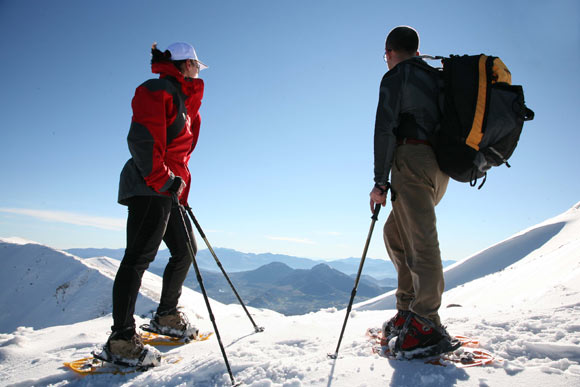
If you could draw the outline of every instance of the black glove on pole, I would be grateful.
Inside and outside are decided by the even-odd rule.
[[[374,210],[371,223],[370,228],[363,252],[357,275],[355,282],[347,309],[344,321],[336,349],[335,353],[329,353],[328,357],[333,359],[337,358],[340,346],[346,326],[348,319],[357,290],[362,271],[366,257],[371,238],[375,223],[378,219],[378,215],[380,210],[381,204],[376,204]]]
[[[221,338],[209,301],[203,282],[199,268],[197,264],[190,237],[185,221],[184,214],[184,207],[180,204],[176,193],[172,191],[173,205],[178,206],[183,228],[186,238],[186,245],[191,256],[196,275],[200,286],[209,315],[223,356],[225,364],[233,386],[239,385],[235,381]]]
[[[221,270],[234,293],[254,327],[255,332],[260,332],[264,331],[265,327],[258,327],[251,316],[245,305],[226,272],[214,251],[206,237],[200,225],[194,215],[190,207],[187,205],[187,211],[190,217],[198,231],[200,235],[206,244],[218,266]]]

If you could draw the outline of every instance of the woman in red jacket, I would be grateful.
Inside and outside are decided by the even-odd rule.
[[[153,348],[145,348],[135,329],[134,309],[143,274],[154,258],[163,239],[172,255],[164,271],[160,303],[150,326],[160,333],[173,336],[194,338],[198,331],[177,308],[182,286],[192,261],[186,245],[186,237],[178,208],[172,204],[171,193],[177,193],[180,203],[186,205],[191,181],[188,163],[197,141],[200,127],[199,111],[204,89],[203,80],[198,78],[199,71],[207,67],[198,60],[194,48],[186,43],[173,43],[162,53],[154,44],[152,50],[152,72],[160,75],[159,79],[150,79],[137,88],[132,102],[133,116],[127,140],[132,158],[127,161],[121,173],[118,202],[128,207],[127,234],[127,246],[113,285],[113,320],[112,333],[104,347],[103,356],[112,361],[124,362],[131,361],[146,365],[155,365],[161,355]],[[195,253],[197,249],[189,220],[185,217]]]

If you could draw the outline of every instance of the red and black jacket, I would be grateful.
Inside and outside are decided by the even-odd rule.
[[[127,161],[121,173],[118,200],[119,204],[127,204],[126,200],[134,196],[169,196],[168,188],[172,185],[176,176],[180,176],[187,184],[179,199],[182,204],[186,204],[191,180],[188,164],[191,154],[197,143],[201,121],[199,111],[204,89],[203,79],[185,79],[172,63],[164,62],[152,64],[152,72],[160,74],[160,78],[147,80],[137,88],[132,102],[133,116],[127,140],[132,158]]]

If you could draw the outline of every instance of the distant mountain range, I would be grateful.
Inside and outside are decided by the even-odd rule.
[[[327,261],[267,253],[263,254],[243,253],[232,249],[214,248],[215,253],[245,304],[249,306],[271,309],[286,315],[298,315],[330,307],[342,308],[348,304],[360,263],[360,258],[350,258]],[[390,261],[367,258],[357,291],[356,301],[360,302],[387,292],[397,287],[396,270]],[[238,301],[208,249],[198,251],[197,260],[208,295],[215,300],[228,304]],[[82,258],[90,258],[103,256],[122,260],[124,249],[90,249],[69,249],[65,251]],[[159,251],[155,260],[148,270],[161,276],[170,256],[168,249]],[[184,285],[196,291],[200,290],[196,276],[192,267]],[[446,260],[445,266],[455,262]]]
[[[215,252],[243,301],[248,306],[271,309],[286,315],[298,315],[330,307],[344,308],[349,301],[360,259],[351,258],[334,261],[325,261],[275,254],[264,254],[242,253],[232,249],[216,248]],[[356,300],[360,302],[384,293],[396,287],[395,271],[391,263],[383,260],[366,259],[364,271],[374,275],[363,275],[358,287]],[[197,259],[208,295],[215,300],[228,304],[239,303],[208,249],[198,251]],[[122,260],[124,249],[91,249],[70,249],[65,251],[82,258],[90,258],[103,256]],[[159,250],[155,261],[149,266],[149,271],[162,276],[170,255],[168,249]],[[196,291],[201,290],[192,267],[184,285]]]
[[[286,315],[298,315],[319,310],[323,308],[335,307],[340,308],[345,307],[348,303],[354,283],[353,278],[325,264],[319,264],[309,269],[293,269],[282,262],[272,262],[250,271],[227,273],[243,301],[248,306],[271,309]],[[203,282],[209,296],[214,299],[226,304],[239,303],[222,272],[201,270]],[[356,301],[360,302],[387,292],[396,287],[396,280],[390,279],[391,286],[381,286],[377,280],[362,278],[358,286]],[[184,285],[196,291],[201,291],[194,270],[192,267]],[[151,272],[162,276],[164,268],[158,267],[149,267]]]
[[[262,266],[275,262],[283,263],[293,269],[311,269],[317,265],[324,264],[341,272],[349,275],[357,273],[360,263],[360,258],[347,258],[329,261],[297,257],[285,255],[267,253],[257,254],[240,252],[232,249],[222,248],[213,248],[224,269],[229,273],[255,270]],[[372,276],[374,280],[391,279],[396,278],[396,271],[390,260],[366,258],[363,274]],[[124,249],[107,249],[85,248],[83,249],[69,249],[65,251],[79,257],[88,258],[103,256],[122,260]],[[197,255],[197,263],[202,270],[220,271],[208,249],[201,249]],[[159,250],[155,261],[151,264],[151,268],[164,268],[170,256],[168,249]],[[456,262],[454,261],[443,261],[444,267]]]

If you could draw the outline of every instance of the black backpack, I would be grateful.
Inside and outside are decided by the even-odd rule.
[[[511,85],[511,73],[499,58],[482,54],[473,56],[460,56],[452,55],[448,58],[424,56],[429,59],[442,59],[443,69],[437,69],[442,78],[441,108],[442,116],[440,129],[432,141],[440,169],[454,179],[461,182],[470,182],[470,186],[475,186],[479,178],[483,177],[482,187],[487,176],[487,172],[491,167],[505,164],[510,167],[508,161],[516,147],[525,121],[532,120],[535,113],[525,106],[523,90],[521,86]]]

